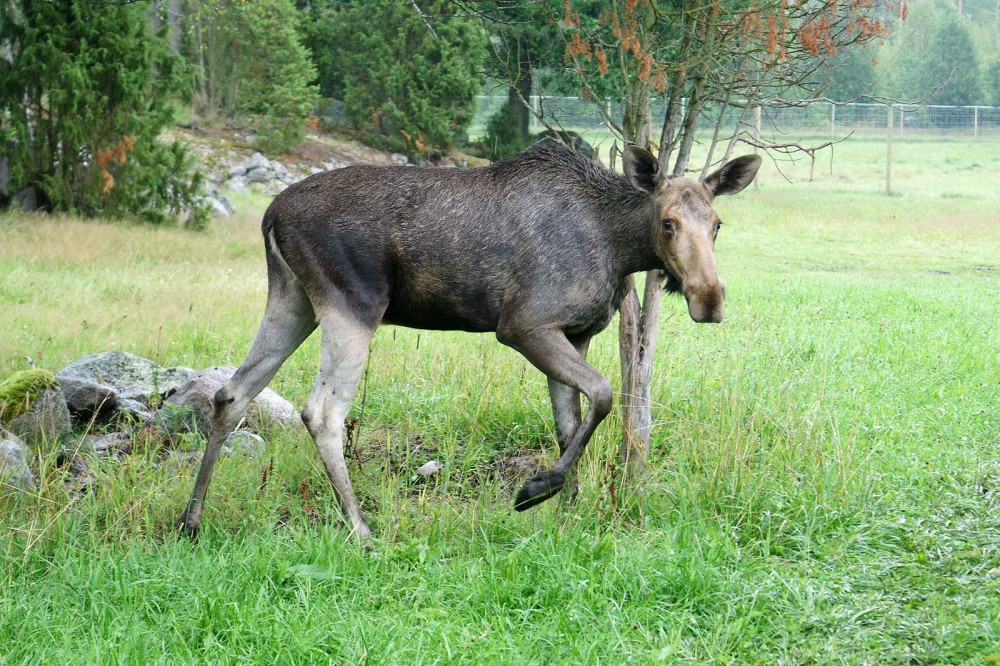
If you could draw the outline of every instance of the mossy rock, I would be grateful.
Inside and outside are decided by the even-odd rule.
[[[32,403],[45,389],[57,388],[58,384],[52,372],[42,369],[31,369],[15,373],[0,383],[0,422],[10,422],[30,409]]]

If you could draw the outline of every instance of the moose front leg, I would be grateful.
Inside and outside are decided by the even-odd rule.
[[[548,386],[552,407],[560,455],[565,453],[573,436],[580,427],[582,420],[582,416],[579,390],[548,377]],[[576,476],[576,465],[569,470],[567,481],[563,490],[562,500],[566,505],[574,502],[578,493],[579,485]],[[586,360],[590,341],[589,337],[581,340],[571,341],[582,359]]]
[[[582,393],[588,398],[589,408],[586,415],[568,438],[557,463],[551,468],[538,473],[527,481],[518,492],[515,501],[515,509],[521,511],[542,502],[558,493],[565,486],[596,427],[610,412],[612,404],[612,393],[608,381],[584,360],[580,353],[570,342],[562,331],[557,329],[538,329],[526,332],[498,331],[498,339],[518,351],[547,376],[550,380]],[[565,404],[571,408],[568,399]],[[554,404],[554,411],[560,409]]]

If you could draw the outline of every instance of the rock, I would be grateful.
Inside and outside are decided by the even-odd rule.
[[[261,190],[266,194],[275,196],[284,190],[287,186],[287,184],[280,180],[274,179],[262,184]]]
[[[266,169],[271,167],[271,161],[259,152],[255,152],[246,164],[247,171],[260,168],[264,168]]]
[[[32,472],[28,464],[29,451],[26,445],[15,435],[0,428],[0,492],[9,488],[28,492],[36,490],[36,486]]]
[[[146,402],[130,399],[120,399],[115,414],[115,419],[119,424],[123,421],[140,424],[147,424],[153,422],[153,415]]]
[[[76,447],[78,451],[85,454],[89,454],[99,457],[117,457],[131,452],[133,443],[131,436],[122,432],[111,432],[101,435],[88,435],[82,438]]]
[[[6,200],[12,193],[10,186],[10,175],[7,157],[0,156],[0,200]]]
[[[66,451],[61,453],[57,461],[57,465],[66,469],[69,474],[69,479],[75,486],[77,491],[86,491],[95,481],[94,477],[90,472],[86,461],[80,456],[70,451]]]
[[[96,416],[108,416],[118,408],[118,395],[112,387],[87,380],[69,377],[65,377],[59,383],[71,414],[79,420],[88,420]]]
[[[119,401],[119,407],[135,408],[126,401],[133,401],[147,407],[152,395],[163,395],[175,390],[197,373],[192,369],[183,367],[165,368],[152,361],[126,352],[112,351],[87,356],[72,362],[65,366],[56,376],[56,380],[61,382],[67,379],[85,381],[113,389]]]
[[[246,179],[247,183],[253,184],[254,183],[266,183],[272,180],[274,176],[274,172],[268,168],[254,168],[249,171],[244,178]]]
[[[439,473],[444,468],[437,460],[430,460],[416,470],[415,474],[424,477],[430,477]]]
[[[228,218],[231,214],[225,205],[222,204],[219,199],[213,196],[209,196],[204,199],[205,203],[207,203],[210,208],[212,216],[223,219]]]
[[[16,372],[0,382],[0,422],[10,422],[24,412],[30,410],[32,402],[46,390],[60,386],[50,371],[42,369],[30,368],[32,369]]]
[[[248,134],[245,138],[244,140],[246,144],[251,146],[256,144],[257,140],[257,139],[256,135],[250,134]]]
[[[25,412],[12,421],[11,430],[20,437],[39,447],[50,449],[57,443],[60,438],[70,433],[72,426],[72,422],[66,400],[61,391],[57,389],[45,389],[32,403],[30,411]]]
[[[193,377],[168,398],[161,409],[164,415],[160,420],[162,425],[172,432],[177,427],[200,431],[207,437],[210,430],[214,396],[217,391],[229,381],[236,369],[231,366],[207,368]],[[284,426],[301,426],[298,410],[288,401],[270,389],[265,388],[251,404],[247,412],[247,424],[257,431],[266,422]]]
[[[230,433],[221,452],[225,455],[240,454],[250,458],[255,458],[265,454],[267,447],[265,440],[259,435],[253,432],[246,430],[238,430]]]
[[[398,153],[393,153],[390,158],[393,162],[397,164],[404,165],[408,164],[410,161],[406,155]]]
[[[281,163],[272,159],[271,164],[272,170],[276,178],[287,182],[289,179],[289,173],[287,168]]]
[[[14,193],[11,199],[11,207],[16,210],[26,213],[35,211],[39,208],[37,200],[37,196],[34,188],[29,186]]]
[[[324,169],[314,166],[310,166],[309,171],[310,175],[314,175],[319,173],[323,173]]]
[[[245,164],[241,164],[231,167],[227,172],[227,177],[232,178],[245,175],[247,172],[248,168]]]
[[[245,177],[241,175],[242,176],[236,176],[228,180],[224,185],[224,186],[230,193],[241,194],[249,192],[248,182]]]

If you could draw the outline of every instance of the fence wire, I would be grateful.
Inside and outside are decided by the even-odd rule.
[[[842,137],[848,134],[885,134],[892,113],[893,132],[896,137],[917,136],[944,136],[1000,139],[1000,107],[984,106],[901,105],[892,107],[880,104],[854,103],[839,105],[828,103],[815,103],[806,107],[761,108],[760,133],[766,140],[776,140],[785,135]],[[555,126],[583,133],[607,129],[602,113],[595,102],[576,97],[531,97],[531,105]],[[487,122],[506,102],[507,96],[484,96],[477,97],[477,111],[472,130],[475,135],[484,135]],[[722,129],[727,135],[738,129],[751,130],[753,123],[752,114],[731,107],[722,121]],[[665,100],[651,99],[651,116],[655,127],[665,114]],[[621,119],[621,104],[608,100],[602,104],[609,118]],[[717,107],[705,106],[703,127],[714,126],[718,118]],[[532,131],[541,131],[545,127],[533,117]]]

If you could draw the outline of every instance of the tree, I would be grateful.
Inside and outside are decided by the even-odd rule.
[[[567,58],[579,77],[581,92],[604,108],[595,90],[609,86],[617,90],[623,105],[621,120],[606,115],[606,121],[625,142],[658,149],[660,172],[676,177],[692,172],[704,176],[713,165],[730,157],[738,142],[776,151],[815,150],[823,146],[806,147],[794,142],[766,145],[751,130],[747,116],[755,106],[804,106],[814,102],[823,85],[816,80],[815,71],[845,48],[878,40],[886,34],[885,12],[905,13],[905,6],[876,5],[869,0],[788,3],[783,0],[758,0],[752,3],[693,0],[610,0],[604,4],[597,23],[585,20],[590,1],[564,1],[561,22]],[[651,418],[651,376],[664,275],[659,270],[647,273],[642,303],[633,284],[620,307],[620,354],[622,365],[622,458],[629,476],[640,470],[648,453]],[[665,111],[655,140],[648,101],[653,93],[664,96]],[[689,166],[698,133],[709,148],[701,166]],[[721,157],[715,152],[718,144],[724,145]]]
[[[0,3],[0,39],[9,65],[0,70],[0,142],[8,156],[14,188],[32,187],[43,209],[116,217],[136,214],[158,222],[195,210],[191,223],[203,223],[207,217],[195,204],[201,177],[192,171],[186,152],[178,143],[160,143],[161,130],[173,122],[174,100],[187,88],[188,74],[160,34],[151,32],[148,2],[98,4],[79,0],[22,0]]]
[[[323,19],[323,29],[307,31],[314,51],[321,54],[320,79],[327,93],[343,95],[347,114],[353,124],[375,143],[385,148],[420,156],[458,143],[474,116],[476,95],[480,89],[483,64],[485,35],[475,21],[456,15],[448,0],[365,0],[348,0],[344,2],[312,2],[306,11]]]
[[[988,86],[987,91],[991,104],[995,106],[1000,106],[1000,59],[991,64],[987,71],[987,77]]]
[[[262,148],[278,151],[290,151],[304,136],[305,122],[314,107],[318,90],[313,83],[317,73],[296,29],[296,10],[292,0],[187,0],[185,7],[185,18],[188,25],[185,52],[197,71],[196,98],[198,112],[208,118],[223,117],[231,124],[245,124],[255,130]]]
[[[978,57],[965,22],[957,17],[952,17],[941,25],[934,37],[930,51],[922,56],[920,80],[922,89],[926,93],[940,86],[927,101],[932,104],[955,105],[960,106],[984,103],[979,66]]]
[[[849,102],[867,95],[874,95],[877,76],[874,61],[874,54],[872,50],[864,47],[858,47],[843,50],[822,66],[818,72],[821,81],[830,83],[822,92],[826,97],[839,102]]]

